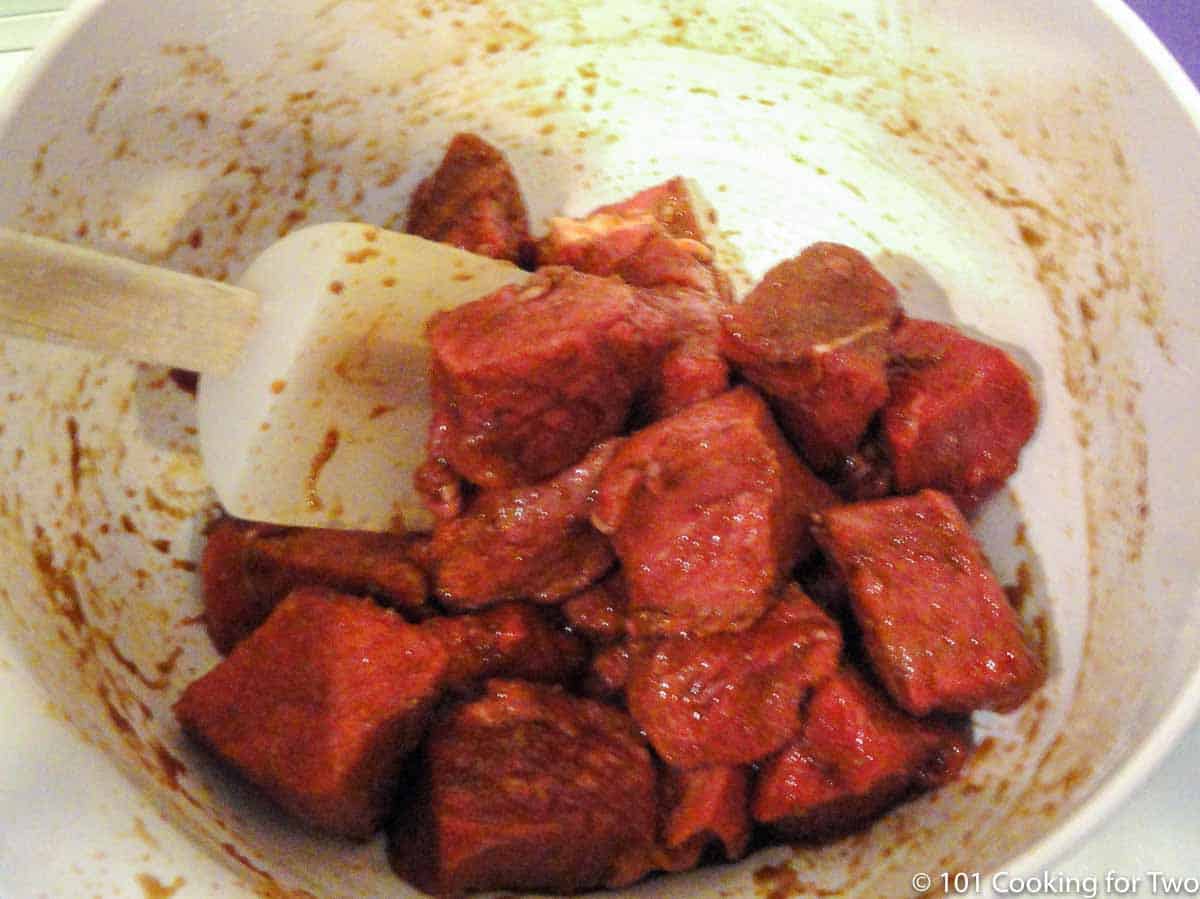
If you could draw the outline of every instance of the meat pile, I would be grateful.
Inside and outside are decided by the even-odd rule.
[[[188,687],[174,708],[186,732],[306,825],[356,840],[386,829],[395,870],[424,891],[447,896],[479,890],[583,891],[739,857],[763,842],[827,839],[864,826],[896,803],[955,778],[970,754],[969,713],[1014,710],[1042,683],[1043,668],[965,518],[1005,483],[1036,425],[1037,407],[1027,375],[1005,354],[946,325],[905,317],[894,288],[857,250],[824,242],[780,263],[738,304],[714,261],[706,219],[685,181],[676,178],[579,219],[553,218],[547,236],[532,239],[520,191],[504,157],[477,137],[460,134],[411,201],[408,230],[534,269],[528,281],[435,316],[428,324],[434,414],[427,461],[417,479],[439,521],[431,534],[377,534],[284,528],[226,518],[212,526],[202,558],[204,620],[223,661]]]

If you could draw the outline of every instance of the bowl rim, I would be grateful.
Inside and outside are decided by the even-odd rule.
[[[1026,875],[1041,871],[1079,847],[1107,821],[1144,784],[1191,729],[1200,725],[1200,665],[1189,673],[1183,687],[1160,718],[1151,726],[1145,739],[1099,782],[1095,790],[1050,833],[1011,860],[1005,873]],[[1136,52],[1148,62],[1192,125],[1192,129],[1200,136],[1200,90],[1156,34],[1124,0],[1086,0],[1132,44]],[[1192,585],[1192,594],[1200,602],[1200,586]]]
[[[1148,780],[1190,729],[1200,726],[1200,664],[1188,674],[1182,689],[1148,731],[1143,741],[1101,779],[1095,790],[1052,831],[1008,862],[1002,873],[1019,877],[1044,870],[1082,845]],[[1107,19],[1147,62],[1200,138],[1200,89],[1144,20],[1123,0],[1075,0],[1082,6],[1090,6]],[[40,83],[64,47],[106,6],[111,6],[115,0],[73,0],[62,12],[49,34],[16,71],[0,94],[0,133],[7,133],[32,90]],[[1191,587],[1196,599],[1200,603],[1200,583]]]

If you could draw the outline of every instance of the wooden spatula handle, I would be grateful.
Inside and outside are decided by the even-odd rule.
[[[229,374],[258,321],[258,297],[253,292],[233,286],[143,264],[80,247],[0,228],[0,335],[78,344],[107,353],[203,372]]]

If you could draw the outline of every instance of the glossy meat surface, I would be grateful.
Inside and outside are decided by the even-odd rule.
[[[447,658],[441,643],[370,600],[338,594],[319,588],[306,588],[290,594],[260,626],[211,671],[189,685],[174,707],[183,729],[296,817],[313,827],[351,838],[367,838],[380,826],[389,808],[405,756],[419,743],[428,716],[441,693]]]
[[[307,586],[320,586],[360,596],[371,596],[415,619],[434,613],[428,602],[428,578],[414,559],[414,538],[409,535],[270,526],[227,517],[217,521],[210,530],[201,559],[202,590],[206,628],[217,649],[225,654],[264,621],[274,607],[294,589]]]
[[[437,639],[446,650],[447,662],[444,683],[446,689],[466,694],[484,680],[500,677],[552,683],[567,683],[582,669],[587,657],[583,641],[556,624],[544,610],[527,603],[516,602],[498,605],[479,613],[431,618],[421,623],[421,630]]]
[[[838,244],[818,243],[771,269],[742,303],[722,315],[721,349],[747,379],[765,392],[778,412],[782,428],[796,443],[805,459],[817,470],[830,469],[855,451],[872,418],[889,397],[886,373],[891,326],[899,314],[896,290],[860,252]]]
[[[813,529],[819,543],[845,581],[872,665],[895,703],[916,716],[932,712],[965,713],[980,709],[1008,711],[1018,707],[1042,681],[1044,674],[1039,658],[1027,644],[1019,620],[958,508],[947,495],[928,490],[915,495],[847,505],[824,511]]]
[[[623,201],[599,207],[581,219],[551,218],[549,234],[539,242],[540,265],[563,265],[599,276],[616,276],[633,285],[667,292],[682,289],[725,301],[731,299],[729,284],[713,263],[713,253],[705,238],[713,223],[705,221],[693,189],[685,179],[677,177],[644,190]]]
[[[711,400],[700,402],[631,436],[604,471],[593,522],[610,536],[621,561],[629,593],[628,624],[632,636],[708,633],[746,628],[759,617],[793,565],[814,548],[808,532],[808,515],[835,502],[834,494],[802,464],[779,432],[765,403],[750,389],[738,388]]]
[[[563,265],[592,274],[617,277],[630,284],[648,289],[660,297],[659,308],[673,320],[674,344],[665,356],[647,401],[651,418],[666,417],[692,403],[718,395],[729,387],[729,368],[718,347],[719,314],[733,298],[729,282],[713,263],[714,255],[706,237],[716,222],[707,219],[692,186],[683,178],[673,178],[621,202],[600,207],[582,219],[552,218],[548,235],[539,243],[539,261],[544,265]]]
[[[421,791],[392,832],[391,854],[395,867],[420,888],[438,895],[493,889],[575,892],[601,886],[609,877],[618,856],[628,848],[654,839],[656,775],[651,758],[628,717],[614,708],[549,687],[517,681],[491,681],[481,698],[453,707],[435,722],[428,738]]]
[[[579,461],[597,443],[622,431],[636,398],[644,392],[670,342],[670,321],[638,290],[613,279],[600,278],[561,268],[546,268],[524,284],[503,288],[492,295],[431,317],[427,330],[432,352],[431,383],[433,406],[430,457],[444,460],[466,479],[482,487],[505,487],[538,482]]]
[[[801,736],[764,764],[757,780],[751,805],[753,817],[790,839],[815,839],[843,833],[862,826],[916,790],[932,788],[954,777],[965,761],[969,749],[968,730],[958,721],[911,718],[893,706],[858,674],[848,667],[817,690],[808,706]]]
[[[667,764],[684,769],[752,763],[770,754],[795,737],[799,729],[801,706],[809,691],[836,670],[843,642],[837,625],[793,584],[773,607],[749,629],[736,633],[720,633],[699,637],[673,637],[660,641],[648,651],[634,655],[626,688],[629,709],[658,754]]]
[[[1020,451],[1033,434],[1038,418],[1038,407],[1028,375],[1002,350],[975,340],[943,324],[919,320],[907,320],[895,333],[895,356],[890,380],[892,395],[883,414],[883,439],[893,467],[896,487],[901,493],[929,487],[948,493],[968,512],[997,491],[1016,470]]]
[[[490,257],[519,263],[532,252],[526,209],[517,180],[508,162],[499,151],[474,133],[459,133],[451,141],[437,170],[419,184],[410,201],[404,231]]]
[[[339,530],[298,528],[259,537],[248,545],[245,560],[247,576],[254,590],[261,595],[281,598],[298,587],[314,585],[327,587],[341,592],[372,597],[410,617],[422,617],[433,613],[428,603],[429,588],[424,571],[412,560],[410,535]]]
[[[590,516],[600,475],[621,442],[613,439],[596,447],[583,459],[546,481],[532,486],[482,490],[460,517],[439,523],[435,528],[431,552],[436,561],[436,595],[446,607],[458,610],[478,608],[505,600],[523,598],[542,603],[557,602],[597,581],[612,567],[615,557],[608,539],[591,525]]]

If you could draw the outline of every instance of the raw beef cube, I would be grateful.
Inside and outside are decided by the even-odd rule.
[[[430,457],[444,460],[468,480],[482,487],[505,487],[538,482],[579,461],[593,445],[621,431],[636,398],[645,390],[670,339],[670,322],[640,291],[613,279],[598,278],[557,267],[539,270],[526,284],[506,287],[480,300],[434,315],[427,328],[432,350],[431,385],[433,408]]]
[[[278,601],[278,597],[264,597],[255,591],[248,579],[245,562],[247,549],[260,533],[278,528],[230,517],[219,518],[209,529],[201,555],[200,570],[204,626],[213,644],[220,653],[226,654],[264,621]]]
[[[415,537],[409,535],[282,527],[224,517],[209,530],[201,558],[201,575],[205,626],[218,651],[225,653],[262,623],[278,603],[294,589],[305,586],[322,586],[344,593],[371,596],[411,617],[420,618],[433,614],[425,572],[412,558]]]
[[[184,730],[257,786],[282,807],[316,828],[353,838],[367,838],[379,827],[392,799],[404,758],[422,737],[429,713],[441,692],[447,656],[440,643],[394,613],[367,599],[336,594],[319,587],[292,592],[257,630],[239,644],[228,657],[186,689],[174,709]]]
[[[465,693],[480,681],[496,677],[518,678],[532,681],[565,682],[579,672],[587,657],[582,641],[555,624],[540,608],[524,603],[506,603],[476,614],[430,618],[421,624],[422,629],[442,643],[447,652],[448,660],[445,682],[447,689]]]
[[[809,691],[837,669],[843,640],[837,625],[795,586],[790,584],[782,599],[748,630],[700,637],[671,637],[658,642],[651,651],[634,656],[626,687],[628,708],[661,758],[671,766],[686,769],[704,766],[747,764],[767,756],[795,737],[799,729],[801,706]]]
[[[899,314],[896,290],[861,253],[839,244],[819,243],[771,269],[742,303],[722,314],[721,347],[727,358],[771,399],[785,432],[796,442],[804,458],[817,470],[829,470],[855,451],[872,418],[888,399],[887,365],[890,329]]]
[[[606,884],[610,888],[624,888],[654,872],[680,872],[696,867],[711,844],[718,843],[726,860],[735,860],[743,855],[749,842],[750,822],[748,810],[748,774],[745,768],[714,767],[685,772],[666,769],[659,774],[658,832],[653,842],[631,848],[619,857]]]
[[[1035,430],[1039,410],[1027,375],[1004,351],[972,339],[949,326],[923,320],[907,320],[895,333],[890,399],[883,413],[883,436],[894,470],[896,488],[903,493],[930,486],[952,495],[967,512],[998,490],[1017,468],[1019,453]]]
[[[566,265],[579,271],[602,276],[617,276],[628,283],[657,290],[684,289],[727,302],[733,296],[727,280],[713,265],[713,252],[706,239],[712,222],[704,220],[704,205],[687,181],[677,177],[643,191],[620,203],[600,207],[582,219],[551,218],[549,234],[539,243],[539,265]]]
[[[595,644],[610,644],[625,637],[625,618],[628,598],[622,573],[618,570],[594,586],[568,599],[560,608],[571,631],[580,635]]]
[[[583,460],[546,481],[533,486],[482,490],[462,516],[436,525],[431,549],[436,561],[436,588],[439,599],[449,608],[459,610],[478,608],[508,599],[524,598],[543,603],[555,602],[592,584],[611,568],[615,559],[609,540],[592,526],[590,517],[601,472],[621,442],[613,439],[593,449]]]
[[[482,698],[453,708],[434,723],[427,742],[422,786],[411,804],[399,810],[391,842],[392,862],[402,875],[423,890],[442,896],[476,890],[535,890],[577,892],[603,885],[622,851],[654,839],[656,775],[650,755],[629,718],[619,710],[591,700],[574,697],[549,686],[513,681],[490,681]]]
[[[794,564],[814,548],[808,529],[808,515],[835,502],[833,492],[801,463],[777,428],[764,401],[749,388],[740,388],[694,405],[633,435],[618,451],[603,474],[593,522],[611,536],[629,589],[628,628],[637,637],[686,633],[701,634],[746,628],[758,618]]]
[[[438,169],[418,186],[410,202],[405,228],[406,232],[494,258],[520,263],[532,254],[526,210],[517,181],[506,159],[492,146],[474,134],[462,132],[453,138]]]
[[[620,203],[601,207],[582,219],[552,218],[548,235],[539,245],[540,264],[565,265],[590,274],[616,276],[630,284],[651,290],[663,298],[660,308],[673,319],[676,343],[664,359],[648,401],[652,418],[666,417],[694,402],[717,395],[729,387],[729,369],[718,348],[719,313],[733,297],[728,280],[713,264],[713,252],[706,237],[712,223],[701,210],[707,209],[684,178],[674,178]]]
[[[851,669],[844,669],[815,692],[807,707],[804,728],[799,738],[761,766],[750,809],[754,818],[788,839],[815,839],[841,834],[861,827],[916,790],[932,788],[953,779],[964,764],[970,747],[966,724],[939,719],[913,719],[894,707]]]
[[[412,560],[410,552],[411,535],[395,533],[380,533],[327,529],[296,528],[261,536],[249,543],[245,558],[247,577],[256,593],[271,600],[272,606],[294,589],[303,586],[324,586],[339,592],[372,597],[410,617],[426,617],[434,612],[428,601],[429,591],[425,572]]]
[[[842,506],[819,513],[814,529],[817,540],[848,586],[854,615],[861,628],[864,645],[874,669],[895,702],[911,714],[922,715],[932,712],[965,713],[981,708],[1004,712],[1018,707],[1042,682],[1043,665],[1024,639],[1021,624],[958,508],[947,495],[929,489],[913,495]]]

